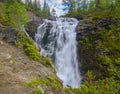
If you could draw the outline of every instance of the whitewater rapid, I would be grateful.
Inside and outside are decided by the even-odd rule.
[[[35,39],[37,46],[41,48],[41,49],[40,53],[46,56],[50,57],[54,64],[56,68],[57,74],[57,75],[63,82],[63,86],[66,87],[68,85],[73,86],[71,87],[76,88],[80,86],[81,81],[80,72],[78,67],[77,52],[76,30],[76,27],[78,23],[78,21],[76,19],[72,18],[57,18],[56,21],[46,20],[44,20],[44,23],[38,27],[37,34],[36,32]]]

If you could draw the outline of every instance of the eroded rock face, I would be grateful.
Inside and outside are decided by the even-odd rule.
[[[29,35],[33,40],[35,35],[35,34],[39,25],[43,23],[43,19],[41,18],[37,18],[39,19],[33,19],[32,21],[28,22],[26,26],[25,27],[26,30]]]
[[[84,37],[90,34],[92,30],[96,30],[96,27],[87,21],[91,20],[88,18],[89,19],[84,19],[79,21],[77,28],[76,32],[77,30],[77,40],[80,40],[86,38]]]
[[[13,42],[17,41],[17,32],[14,28],[9,26],[10,27],[6,27],[6,28],[2,30],[1,36],[3,40],[9,43],[15,43]]]
[[[80,20],[76,29],[77,33],[77,40],[80,40],[86,37],[86,36],[90,36],[89,35],[94,33],[100,30],[102,29],[100,28],[109,28],[109,26],[113,26],[116,25],[117,19],[107,18],[94,18],[90,17],[92,18],[88,18]]]
[[[80,41],[86,39],[84,38],[90,37],[88,38],[92,37],[93,34],[96,34],[96,32],[100,32],[100,30],[104,28],[109,29],[111,25],[112,26],[113,26],[117,24],[117,19],[105,18],[89,18],[81,20],[80,20],[76,29],[77,33],[78,47],[78,57],[80,64],[80,69],[83,77],[86,77],[85,76],[85,75],[88,70],[92,70],[95,75],[99,75],[97,71],[99,71],[99,70],[96,65],[98,65],[94,63],[96,63],[96,56],[99,54],[103,53],[103,51],[96,50],[96,49],[93,45],[94,44],[98,41],[100,41],[96,39],[89,41],[92,42],[87,44],[89,45],[87,45],[86,46],[87,42],[86,44],[80,42]],[[91,44],[90,46],[89,44]],[[86,78],[82,78],[84,79]]]
[[[56,21],[56,17],[52,16],[51,16],[47,19],[49,20]]]

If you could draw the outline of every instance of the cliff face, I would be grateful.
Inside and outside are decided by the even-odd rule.
[[[118,39],[118,36],[117,36],[113,33],[117,33],[115,31],[117,31],[116,28],[120,27],[119,26],[117,27],[118,23],[116,18],[109,17],[103,18],[96,18],[93,17],[89,18],[81,20],[80,21],[77,27],[77,31],[78,49],[78,56],[80,64],[80,68],[83,78],[84,76],[83,81],[86,77],[85,76],[88,71],[92,71],[93,74],[98,78],[102,79],[106,77],[110,77],[114,76],[118,79],[119,74],[118,76],[115,72],[114,70],[113,75],[109,70],[111,65],[112,66],[117,67],[114,61],[118,59],[120,53],[119,52],[117,49],[118,45],[120,42],[116,43]],[[117,34],[119,33],[119,29],[118,31]],[[115,46],[116,48],[113,47]],[[118,57],[115,56],[117,55]],[[114,36],[114,40],[113,38]],[[111,45],[112,44],[114,45]]]
[[[107,49],[109,48],[105,47],[102,47],[98,48],[98,47],[103,40],[101,38],[102,36],[97,33],[103,33],[104,36],[104,30],[102,32],[102,29],[105,29],[109,31],[110,29],[111,31],[111,26],[113,26],[117,25],[117,19],[109,17],[107,18],[98,18],[88,17],[90,18],[85,18],[79,21],[79,22],[76,29],[77,31],[78,50],[78,57],[80,64],[79,62],[81,72],[83,77],[83,80],[86,79],[86,74],[88,71],[88,70],[92,71],[94,75],[96,75],[99,79],[99,77],[108,76],[105,71],[106,71],[105,67],[106,65],[104,67],[103,61],[98,60],[100,59],[99,56],[105,56],[109,53]],[[34,39],[34,36],[37,29],[37,25],[38,26],[43,23],[42,19],[41,18],[38,25],[38,21],[36,20],[34,20],[30,22],[26,25],[26,29],[29,35]],[[100,66],[103,66],[103,68],[100,68]],[[49,26],[48,29],[50,28]],[[109,45],[108,43],[107,45]],[[102,71],[103,69],[104,71]]]
[[[62,87],[61,80],[58,79],[56,75],[56,73],[53,66],[51,66],[49,59],[40,55],[40,60],[39,62],[35,61],[29,57],[27,55],[26,50],[30,48],[30,47],[25,50],[22,44],[19,40],[20,40],[19,37],[20,37],[16,30],[11,27],[5,27],[0,27],[1,30],[0,35],[0,94],[16,94],[17,91],[17,94],[23,94],[23,93],[27,94],[31,94],[35,93],[40,94],[48,94],[52,93],[57,94],[68,94],[61,90],[63,89]],[[33,49],[34,48],[30,49],[33,50]],[[4,34],[3,32],[4,30]],[[30,42],[29,40],[28,42]],[[28,44],[27,42],[26,44]],[[35,54],[34,52],[33,54]]]
[[[41,17],[37,17],[36,15],[31,12],[28,12],[28,14],[30,21],[25,25],[25,29],[32,39],[34,39],[35,34],[37,30],[37,29],[40,25],[41,24],[43,23],[43,19]]]

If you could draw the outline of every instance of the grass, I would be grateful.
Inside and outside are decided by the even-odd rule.
[[[50,74],[48,74],[46,78],[47,79],[40,78],[32,80],[31,82],[21,84],[24,85],[22,86],[34,88],[35,92],[35,94],[41,94],[41,92],[39,88],[37,87],[41,86],[45,92],[46,90],[47,92],[48,87],[50,89],[48,90],[55,91],[62,91],[63,90],[62,85],[57,79],[57,78]]]

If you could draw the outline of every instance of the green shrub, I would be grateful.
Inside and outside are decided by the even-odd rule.
[[[23,86],[30,87],[35,89],[35,92],[39,92],[39,88],[38,87],[39,85],[42,86],[43,88],[46,91],[46,89],[48,89],[49,88],[51,91],[58,90],[58,91],[62,91],[63,88],[62,88],[62,84],[58,81],[57,78],[50,74],[47,75],[46,79],[42,79],[42,78],[35,79],[30,82],[23,84]],[[38,93],[38,94],[41,94],[41,93]],[[36,93],[37,94],[37,93]]]
[[[110,16],[113,18],[110,18],[112,22],[110,23],[113,25],[110,25],[106,28],[107,27],[101,27],[101,30],[97,31],[93,34],[91,33],[84,39],[79,41],[79,45],[81,45],[80,48],[81,46],[83,51],[84,49],[85,58],[83,57],[85,59],[89,60],[88,57],[89,58],[90,58],[87,69],[85,70],[89,70],[92,71],[93,74],[90,73],[90,71],[87,75],[87,78],[85,79],[83,83],[80,87],[79,89],[71,89],[69,90],[73,93],[71,94],[119,94],[120,90],[120,59],[119,61],[120,55],[120,25],[119,20],[117,17],[118,22],[117,20],[116,25],[114,25],[114,17]],[[103,16],[100,15],[99,17],[101,20],[101,18],[103,19]],[[108,19],[109,18],[104,18],[104,19]],[[90,21],[89,23],[91,23]],[[94,23],[93,21],[92,23]]]
[[[40,62],[40,54],[36,48],[34,44],[31,40],[30,38],[26,38],[25,42],[24,40],[23,42],[23,46],[25,50],[25,53],[32,59],[36,61]]]
[[[0,21],[3,25],[8,26],[12,26],[18,30],[20,29],[20,26],[26,24],[28,22],[28,18],[26,10],[23,4],[20,3],[16,1],[13,1],[11,4],[11,1],[7,1],[3,3],[0,3]]]
[[[33,40],[25,35],[24,33],[19,31],[18,34],[18,38],[19,40],[17,41],[20,41],[22,45],[27,56],[32,59],[39,62],[41,61],[41,56],[38,50],[35,45]]]
[[[47,57],[45,57],[42,63],[44,66],[49,67],[49,66],[52,67],[52,65],[51,60]]]
[[[22,83],[22,86],[34,88],[34,86],[32,82],[28,82],[30,83]]]
[[[39,50],[36,50],[35,46],[27,43],[23,43],[23,46],[25,50],[25,53],[32,59],[39,62],[40,60],[40,55],[38,51]]]
[[[36,88],[34,92],[34,94],[42,94],[41,90],[38,88]]]

